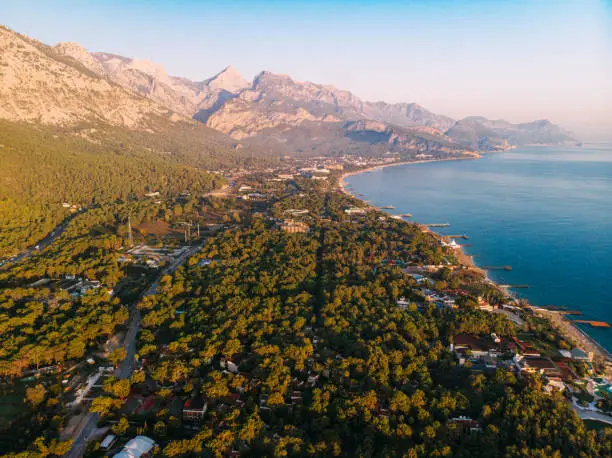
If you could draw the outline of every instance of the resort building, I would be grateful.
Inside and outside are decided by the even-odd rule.
[[[152,451],[157,445],[154,440],[146,436],[136,436],[127,443],[120,452],[114,455],[114,458],[146,458],[152,456]]]
[[[309,232],[309,226],[301,221],[289,220],[284,220],[280,225],[280,229],[286,232],[291,233],[305,233]]]
[[[561,372],[559,369],[551,359],[547,357],[535,356],[525,356],[516,358],[518,368],[521,373],[540,374],[545,375],[550,378],[552,377],[556,378],[561,376]]]
[[[353,207],[345,209],[345,213],[349,215],[362,215],[366,214],[367,210],[363,208],[356,207]]]

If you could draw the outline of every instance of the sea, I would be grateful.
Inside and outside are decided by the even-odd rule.
[[[466,234],[470,240],[456,240],[461,244],[470,244],[464,248],[479,266],[510,266],[512,270],[488,270],[488,277],[501,284],[528,285],[528,289],[515,289],[514,293],[535,305],[564,307],[582,312],[576,319],[604,321],[612,324],[612,142],[573,147],[531,147],[484,155],[481,159],[437,162],[391,166],[346,177],[346,190],[376,206],[392,205],[395,209],[386,211],[396,214],[411,213],[413,221],[425,224],[448,223],[448,228],[433,228],[436,232],[446,235]],[[578,325],[608,350],[612,352],[612,328],[594,328],[588,325]]]

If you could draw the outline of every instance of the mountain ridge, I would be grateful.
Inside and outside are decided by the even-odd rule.
[[[458,120],[432,112],[417,103],[393,103],[365,101],[349,91],[323,84],[296,81],[290,75],[261,71],[250,83],[231,65],[209,78],[199,81],[169,75],[163,66],[145,59],[135,59],[105,52],[88,52],[80,44],[72,42],[59,43],[52,47],[37,42],[38,52],[49,61],[44,65],[67,66],[60,71],[70,76],[70,67],[83,73],[59,84],[57,74],[42,74],[41,79],[55,81],[59,86],[50,87],[39,97],[31,97],[22,114],[14,105],[10,111],[0,106],[0,116],[10,119],[59,123],[72,123],[91,118],[136,129],[147,128],[143,119],[153,115],[175,120],[191,118],[228,135],[236,141],[251,142],[275,148],[291,144],[299,150],[307,148],[306,139],[300,129],[311,132],[316,127],[321,134],[335,132],[329,143],[345,144],[337,135],[352,139],[364,137],[376,138],[372,133],[360,137],[355,135],[353,122],[363,120],[384,123],[386,130],[416,138],[425,151],[444,149],[471,151],[498,151],[528,144],[564,144],[577,142],[568,132],[546,120],[516,124],[474,116]],[[19,66],[20,60],[28,61],[24,55],[17,59],[6,47],[1,49],[0,58],[15,57],[4,67]],[[17,91],[18,100],[27,98],[25,93],[10,85],[5,89],[6,99],[14,100],[9,91]],[[55,97],[65,101],[67,107],[55,106],[49,101],[47,110],[44,102]],[[3,34],[14,35],[11,40],[31,40],[3,27]],[[111,90],[116,92],[107,103],[102,103],[99,96]],[[77,87],[80,95],[71,101],[69,87]],[[29,90],[33,95],[42,88],[30,85]],[[7,86],[7,77],[0,81],[0,86]],[[324,128],[323,124],[338,124],[332,128]],[[35,74],[34,68],[30,64],[29,73]],[[107,105],[120,105],[121,109]],[[76,106],[76,98],[82,103]],[[358,144],[347,149],[354,150]]]

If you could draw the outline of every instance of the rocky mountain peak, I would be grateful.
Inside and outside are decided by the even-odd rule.
[[[143,99],[100,76],[101,72],[95,61],[80,45],[73,43],[61,43],[55,47],[48,46],[5,28],[0,28],[0,109],[0,118],[17,121],[24,121],[55,125],[72,125],[82,122],[100,122],[137,129],[146,127],[153,118],[170,117],[170,113],[149,100]]]
[[[249,86],[249,82],[242,76],[236,68],[230,65],[216,75],[206,81],[207,85],[214,90],[224,90],[230,92],[235,93]]]
[[[58,54],[72,58],[79,62],[88,69],[99,75],[101,75],[105,73],[104,67],[84,48],[79,43],[73,42],[61,42],[56,44],[53,48]]]

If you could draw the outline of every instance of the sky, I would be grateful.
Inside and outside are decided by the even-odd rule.
[[[328,84],[351,91],[363,99],[391,102],[416,102],[433,111],[458,118],[474,115],[519,122],[548,118],[586,139],[612,139],[612,0],[434,0],[422,1],[274,0],[270,1],[142,0],[0,0],[0,23],[48,44],[64,41],[76,41],[90,51],[110,52],[163,64],[169,74],[202,81],[232,63],[248,80],[263,70],[288,74],[297,80]]]

